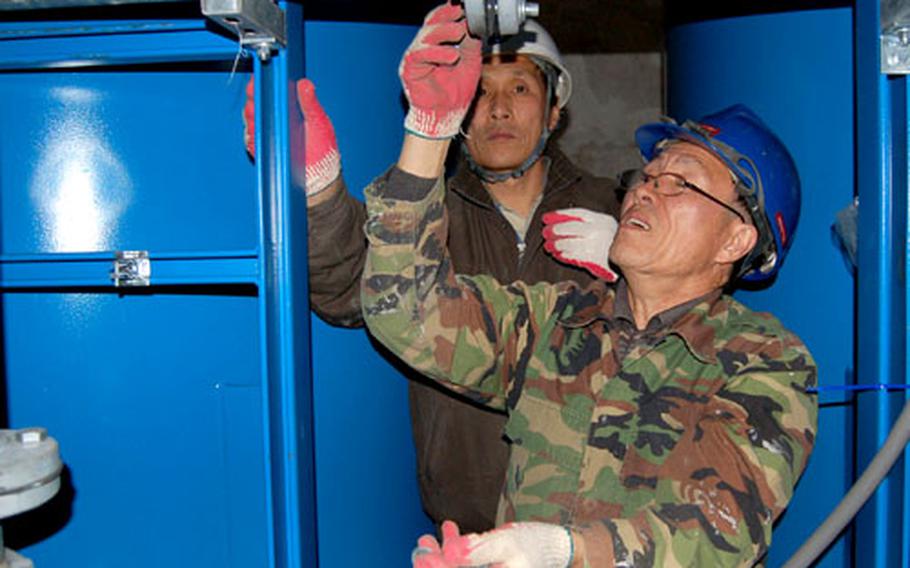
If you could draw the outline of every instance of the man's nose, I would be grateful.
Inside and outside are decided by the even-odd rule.
[[[490,100],[490,117],[499,119],[511,117],[511,102],[508,96],[503,93],[492,93]]]
[[[633,203],[651,203],[654,199],[656,179],[652,179],[638,184],[628,189],[626,195],[625,199],[631,199]]]

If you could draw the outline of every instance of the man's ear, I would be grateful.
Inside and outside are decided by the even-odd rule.
[[[548,122],[548,128],[550,132],[554,131],[559,123],[561,116],[561,110],[558,105],[551,106]]]
[[[723,245],[718,252],[716,259],[717,262],[723,264],[732,264],[744,257],[753,249],[757,242],[758,236],[757,229],[753,225],[744,223],[737,223],[732,225]]]

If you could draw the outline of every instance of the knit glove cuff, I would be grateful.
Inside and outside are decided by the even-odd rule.
[[[499,563],[509,568],[566,568],[571,565],[573,554],[573,545],[570,531],[565,526],[534,522],[521,522],[509,524],[485,533],[467,536],[468,550],[467,557],[474,566]]]
[[[596,212],[581,208],[570,208],[545,213],[542,218],[545,225],[543,232],[544,248],[559,261],[583,268],[596,277],[612,282],[617,281],[617,274],[610,268],[608,254],[618,228],[618,224],[615,218],[607,214]]]

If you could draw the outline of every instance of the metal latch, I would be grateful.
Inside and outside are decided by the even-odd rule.
[[[151,269],[149,255],[147,251],[116,251],[111,274],[111,278],[115,287],[123,287],[150,286]]]
[[[260,59],[264,61],[270,56],[272,50],[278,48],[278,44],[286,47],[286,35],[285,14],[272,0],[200,0],[203,14],[239,37],[240,44],[255,49]]]

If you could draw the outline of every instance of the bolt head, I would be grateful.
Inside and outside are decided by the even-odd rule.
[[[19,442],[25,446],[33,446],[39,444],[47,438],[47,433],[45,429],[41,428],[28,428],[17,431],[16,435]]]

